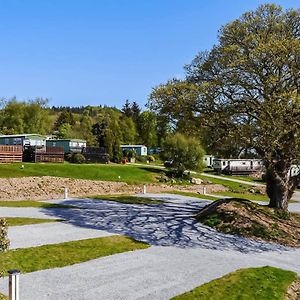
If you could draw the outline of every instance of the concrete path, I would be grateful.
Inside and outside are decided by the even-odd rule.
[[[201,175],[217,179],[220,179],[235,182],[247,185],[263,187],[265,186],[265,184],[254,182],[240,180],[238,179],[225,177],[211,174],[206,173],[202,173]],[[295,191],[292,197],[292,200],[300,202],[300,193],[299,191]]]
[[[105,231],[87,228],[83,228],[60,222],[56,222],[54,223],[47,223],[31,225],[17,226],[9,227],[8,235],[10,242],[10,249],[21,248],[25,248],[39,246],[48,244],[52,244],[85,239],[101,237],[112,235],[112,234]]]
[[[169,202],[163,204],[155,205],[128,205],[114,202],[85,199],[61,201],[61,203],[73,204],[85,209],[42,209],[41,212],[48,216],[65,219],[67,223],[80,228],[99,230],[117,234],[124,234],[153,245],[148,249],[119,254],[67,267],[47,270],[21,275],[21,299],[31,300],[40,299],[142,299],[167,299],[234,270],[245,267],[271,265],[295,271],[300,275],[300,251],[278,245],[259,242],[235,236],[225,235],[198,223],[192,216],[208,202],[197,199],[177,195],[159,194],[147,195],[158,198]],[[7,278],[0,280],[0,289],[7,289]]]

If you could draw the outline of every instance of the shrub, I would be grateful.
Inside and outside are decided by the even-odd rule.
[[[7,237],[8,225],[5,218],[0,218],[0,252],[3,252],[8,250],[9,246],[9,241]]]
[[[173,169],[173,175],[177,177],[183,177],[186,170],[190,170],[199,171],[203,170],[204,166],[203,159],[204,155],[204,151],[201,146],[199,142],[196,138],[191,137],[178,133],[168,136],[163,143],[163,150],[161,153],[161,157],[165,160],[172,161],[171,169]]]
[[[151,155],[149,156],[148,157],[148,161],[150,162],[154,162],[155,161],[155,157]]]
[[[85,162],[86,161],[84,156],[82,154],[78,153],[73,153],[71,157],[70,162],[73,163],[81,164]]]
[[[136,160],[139,162],[141,162],[146,163],[147,161],[147,157],[143,156],[136,156]]]

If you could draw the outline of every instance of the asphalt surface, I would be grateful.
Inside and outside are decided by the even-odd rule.
[[[196,222],[193,215],[208,202],[193,198],[176,195],[146,195],[156,197],[169,202],[157,205],[129,205],[113,202],[87,199],[77,200],[59,201],[63,203],[73,204],[84,209],[32,209],[32,214],[36,215],[37,211],[45,217],[64,218],[71,231],[65,233],[68,239],[77,238],[76,228],[93,232],[99,230],[104,234],[124,234],[153,245],[148,249],[114,255],[66,267],[40,271],[21,275],[20,281],[21,287],[21,299],[146,299],[166,299],[189,290],[201,284],[240,268],[269,265],[275,266],[295,271],[300,275],[300,250],[293,249],[273,244],[263,243],[240,237],[222,234]],[[21,234],[21,228],[17,234],[9,233],[15,237],[15,242],[26,243],[20,238]],[[7,292],[7,277],[0,281],[0,288]],[[35,225],[38,231],[42,235],[42,225]],[[294,209],[300,211],[300,204],[295,204]],[[5,212],[0,207],[0,216]],[[30,217],[30,210],[26,210],[27,216]],[[44,233],[49,232],[45,226]],[[42,241],[47,244],[47,239]]]

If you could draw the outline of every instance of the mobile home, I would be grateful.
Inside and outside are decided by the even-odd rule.
[[[206,167],[211,168],[213,167],[214,156],[212,155],[205,155],[203,159],[204,163],[206,166]]]
[[[61,147],[64,149],[64,153],[81,153],[84,148],[86,148],[86,142],[85,140],[75,139],[48,139],[46,142],[47,147]]]
[[[127,151],[131,150],[135,151],[136,155],[141,156],[146,156],[147,154],[147,147],[143,145],[122,145],[120,146],[122,151]]]
[[[44,136],[37,134],[17,134],[13,135],[1,135],[0,138],[0,145],[12,145],[26,147],[31,147],[42,148],[46,146],[46,141]]]
[[[245,175],[250,174],[263,169],[263,161],[260,159],[214,159],[213,164],[213,169],[217,171],[218,172],[228,174],[236,174]]]

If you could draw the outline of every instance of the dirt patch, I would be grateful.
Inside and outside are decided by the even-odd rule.
[[[241,235],[259,240],[278,243],[284,245],[295,247],[300,247],[300,218],[299,214],[284,212],[280,210],[271,209],[266,206],[260,205],[246,200],[238,199],[222,199],[206,206],[206,207],[197,214],[197,219],[204,224],[214,228],[222,232]]]
[[[293,282],[289,287],[287,293],[286,297],[285,295],[285,300],[299,300],[300,298],[300,278],[299,278]]]
[[[80,197],[104,194],[131,194],[143,192],[143,185],[130,185],[124,182],[97,181],[92,180],[74,179],[56,177],[44,176],[42,177],[5,178],[0,179],[0,200],[38,200],[59,199],[63,198],[65,186],[69,191],[69,197]],[[203,194],[204,191],[203,186],[192,185],[188,186],[161,184],[147,184],[147,192],[150,193],[166,192],[176,190]],[[206,193],[211,193],[228,190],[221,185],[205,185]]]

